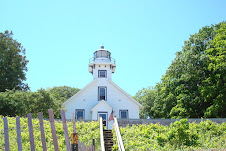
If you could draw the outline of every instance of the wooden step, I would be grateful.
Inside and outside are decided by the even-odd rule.
[[[113,143],[113,141],[111,140],[107,140],[109,141],[105,141],[105,143]]]
[[[108,136],[113,136],[113,134],[111,133],[106,133],[103,135]]]
[[[102,131],[106,131],[111,132],[113,131],[109,129],[105,129]]]
[[[104,138],[113,138],[113,135],[105,135]]]
[[[104,136],[111,136],[112,138],[113,134],[104,134]]]
[[[105,134],[112,134],[112,132],[107,132],[109,131],[105,132],[103,133]]]
[[[112,134],[114,133],[107,132],[102,133],[105,134]]]
[[[113,138],[113,135],[105,135],[104,138]]]
[[[107,146],[112,147],[113,146],[113,142],[109,143],[105,143],[106,148]]]
[[[104,134],[105,150],[108,151],[112,151],[113,143],[114,145],[113,140],[113,135],[112,130],[103,130]]]

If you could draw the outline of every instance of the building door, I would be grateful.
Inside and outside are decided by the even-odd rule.
[[[102,117],[103,121],[103,125],[107,127],[105,128],[108,129],[108,121],[107,116],[108,118],[107,113],[108,112],[98,112],[98,120],[100,116]]]

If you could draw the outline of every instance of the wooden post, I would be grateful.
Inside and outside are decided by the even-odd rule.
[[[93,139],[92,150],[93,151],[95,151],[95,139]]]
[[[71,135],[71,145],[72,151],[78,151],[78,133],[76,133],[76,131],[75,118],[74,113],[72,113],[73,128],[73,133]]]
[[[41,112],[39,112],[39,122],[40,124],[41,138],[43,151],[47,151],[46,142],[45,134],[44,130],[43,121],[43,113]]]
[[[28,115],[27,113],[28,120],[29,134],[30,145],[31,151],[35,151],[35,147],[34,140],[33,131],[32,120],[32,116],[30,112]]]
[[[76,133],[76,131],[75,118],[74,113],[72,113],[73,126],[73,132]]]
[[[53,110],[51,109],[48,110],[49,114],[49,121],[51,125],[51,129],[52,135],[54,146],[55,151],[59,151],[58,143],[57,138],[55,127],[54,119]]]
[[[71,136],[71,143],[72,151],[78,151],[78,133],[72,133]]]
[[[61,120],[62,118],[64,132],[66,145],[67,149],[67,151],[71,151],[69,138],[67,126],[65,112],[64,110],[61,110]]]
[[[5,117],[3,118],[4,122],[4,132],[5,146],[5,151],[9,151],[10,150],[9,147],[9,139],[8,126],[8,122],[7,117]]]
[[[18,151],[22,151],[22,147],[21,134],[20,120],[20,117],[17,117],[16,120],[17,136],[17,141],[18,147]]]

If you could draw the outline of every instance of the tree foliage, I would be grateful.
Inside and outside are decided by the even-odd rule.
[[[53,108],[53,109],[57,109],[56,107],[54,98],[47,92],[43,89],[41,89],[36,92],[31,92],[15,91],[11,91],[1,92],[0,95],[0,114],[6,116],[17,116],[15,115],[21,116],[25,116],[29,113],[33,113],[35,118],[36,116],[37,118],[38,112],[43,112],[43,116],[46,117],[48,117],[48,109]]]
[[[67,100],[79,91],[81,89],[75,88],[74,88],[67,86],[60,86],[58,87],[48,88],[47,91],[48,92],[56,99],[60,101],[59,103],[61,103],[61,104]]]
[[[145,95],[137,100],[144,104],[141,114],[145,114],[153,118],[180,118],[187,117],[191,118],[208,117],[226,117],[226,100],[225,102],[226,95],[225,80],[226,74],[225,75],[226,67],[226,24],[224,22],[218,24],[204,27],[197,33],[190,36],[189,40],[185,41],[182,51],[177,52],[175,58],[164,75],[159,83],[155,86],[153,90],[142,90],[142,92],[138,92],[137,95],[144,93]],[[152,92],[154,93],[145,93],[148,91]]]
[[[57,87],[49,88],[46,90],[54,100],[54,103],[56,107],[55,111],[56,113],[56,117],[59,118],[60,116],[60,110],[65,108],[63,107],[65,106],[62,106],[63,103],[79,91],[81,89],[75,88],[74,88],[67,86],[61,86]]]
[[[5,89],[13,90],[11,89],[21,90],[25,90],[29,89],[28,84],[27,84],[22,81],[26,80],[26,76],[25,72],[27,71],[27,67],[26,66],[28,62],[25,55],[25,50],[21,44],[12,38],[13,34],[12,32],[6,31],[4,33],[0,33],[0,92],[3,92],[7,90]]]
[[[218,124],[209,120],[203,121],[199,123],[194,122],[190,124],[187,119],[182,119],[171,124],[168,126],[164,126],[160,124],[152,124],[154,123],[148,124],[135,125],[124,127],[120,127],[120,131],[122,138],[124,144],[125,150],[136,150],[143,151],[148,149],[158,151],[167,150],[165,151],[174,150],[206,150],[215,149],[222,150],[226,148],[226,122],[222,123],[223,124]],[[112,150],[115,151],[119,150],[115,132],[113,132],[114,136],[113,139],[114,145]]]
[[[17,116],[15,115],[21,116],[25,116],[29,113],[33,113],[33,117],[37,117],[38,116],[38,112],[43,112],[43,116],[48,119],[48,109],[52,108],[54,110],[55,118],[60,118],[60,111],[63,107],[62,106],[62,102],[66,101],[68,99],[73,95],[78,92],[78,89],[64,86],[65,87],[55,87],[51,89],[45,90],[46,89],[41,89],[36,92],[22,91],[8,90],[5,92],[0,92],[0,115],[7,116]],[[57,91],[54,90],[59,90]]]

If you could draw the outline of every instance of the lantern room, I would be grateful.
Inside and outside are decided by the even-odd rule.
[[[90,58],[89,63],[89,72],[93,74],[94,73],[95,73],[95,70],[105,70],[110,72],[113,73],[115,72],[116,65],[115,63],[115,59],[111,57],[111,53],[108,50],[104,49],[104,46],[101,46],[101,48],[97,50],[93,53],[94,57]],[[95,74],[94,76],[94,78],[96,78]]]
[[[104,46],[101,46],[101,49],[95,51],[94,54],[94,58],[106,58],[110,59],[111,58],[111,54],[108,50],[104,49]]]

